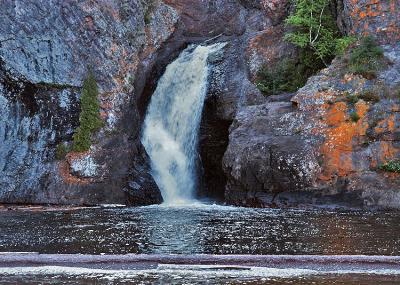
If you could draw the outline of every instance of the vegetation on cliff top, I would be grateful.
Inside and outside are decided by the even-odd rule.
[[[343,36],[338,29],[330,9],[331,0],[315,0],[311,1],[307,0],[295,0],[295,11],[286,20],[286,24],[293,30],[285,35],[285,39],[294,44],[302,49],[308,49],[312,51],[315,56],[315,58],[321,60],[326,65],[331,61],[336,54],[341,53],[355,40],[355,38]]]
[[[100,106],[98,100],[98,89],[96,81],[94,76],[92,72],[89,72],[88,75],[84,81],[83,86],[82,93],[80,101],[81,107],[80,117],[79,119],[80,125],[77,129],[73,137],[73,145],[72,150],[78,152],[83,152],[89,150],[91,143],[91,138],[92,134],[99,130],[102,125],[102,121],[100,117]]]
[[[307,79],[329,63],[335,55],[342,55],[347,48],[356,40],[352,37],[342,36],[337,27],[330,9],[330,0],[294,0],[295,4],[295,11],[287,18],[286,23],[292,30],[285,35],[286,40],[301,48],[297,59],[284,59],[274,68],[263,66],[258,73],[256,84],[260,91],[267,96],[284,92],[294,92],[306,84]]]
[[[383,66],[384,62],[384,55],[383,50],[375,40],[372,36],[367,36],[362,39],[360,43],[356,48],[352,50],[349,60],[349,71],[353,73],[361,75],[368,79],[372,79],[376,77],[377,71]]]

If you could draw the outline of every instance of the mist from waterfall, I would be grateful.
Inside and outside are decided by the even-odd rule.
[[[207,90],[207,82],[209,71],[208,57],[226,45],[221,43],[208,46],[190,46],[182,52],[177,59],[168,65],[164,74],[159,81],[148,108],[144,123],[142,142],[151,159],[152,174],[163,196],[164,204],[171,205],[180,205],[195,202],[196,178],[196,161],[199,155],[197,151],[199,128],[205,98]]]

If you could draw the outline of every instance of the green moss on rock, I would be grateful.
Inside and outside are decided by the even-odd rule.
[[[384,171],[391,172],[400,173],[400,160],[394,160],[387,162],[387,163],[380,166],[380,169]]]

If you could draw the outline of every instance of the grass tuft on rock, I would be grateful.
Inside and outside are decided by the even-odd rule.
[[[61,160],[65,159],[66,156],[70,150],[69,150],[68,146],[64,143],[59,143],[56,148],[56,152],[55,156],[56,160]]]
[[[368,79],[372,79],[376,78],[377,72],[381,69],[384,64],[384,58],[383,49],[379,45],[374,38],[370,36],[367,36],[362,39],[360,45],[351,51],[349,62],[349,71],[355,74],[359,74]]]
[[[360,120],[360,116],[357,114],[358,113],[354,111],[350,113],[350,119],[354,122],[356,123],[357,122]]]
[[[144,3],[145,8],[144,13],[144,21],[146,25],[149,25],[151,22],[152,18],[152,14],[156,4],[155,1],[156,0],[148,0],[145,2]]]
[[[358,96],[354,94],[347,94],[346,96],[346,100],[348,103],[353,105],[357,103],[359,100]]]
[[[79,120],[80,125],[73,136],[73,145],[72,150],[78,152],[84,152],[90,149],[91,143],[91,137],[94,133],[100,129],[103,123],[100,117],[100,107],[98,99],[98,89],[96,81],[94,76],[92,72],[89,72],[85,80],[84,80],[81,98],[80,103],[81,110]]]
[[[376,103],[380,101],[380,96],[373,90],[367,90],[358,95],[359,98],[367,102]]]

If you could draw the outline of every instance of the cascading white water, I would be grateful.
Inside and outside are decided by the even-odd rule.
[[[225,45],[220,43],[208,46],[191,46],[184,50],[177,59],[168,66],[164,74],[160,79],[156,89],[152,96],[145,119],[142,138],[142,142],[151,160],[152,174],[161,191],[165,204],[172,205],[186,204],[194,202],[194,193],[196,185],[196,166],[198,134],[202,111],[207,89],[207,80],[209,72],[208,57],[222,48]]]

